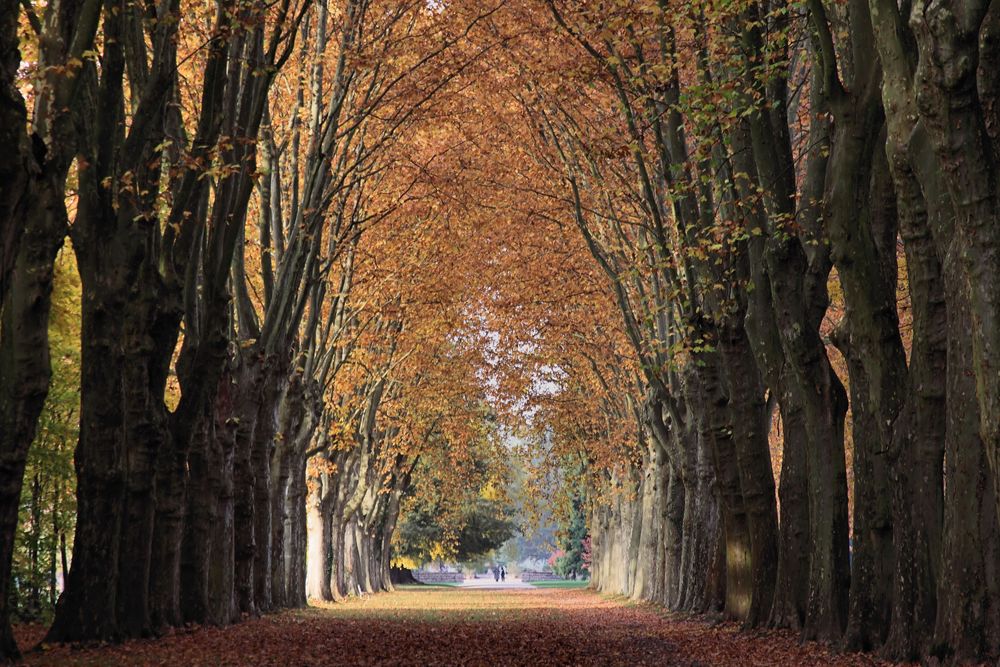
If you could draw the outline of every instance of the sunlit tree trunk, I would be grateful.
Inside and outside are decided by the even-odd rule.
[[[768,408],[763,385],[742,323],[723,328],[720,332],[720,361],[726,380],[729,399],[728,412],[738,471],[741,496],[746,519],[747,533],[748,583],[743,594],[749,599],[737,602],[741,608],[738,616],[749,626],[759,626],[766,622],[773,603],[778,557],[778,532],[774,481],[768,441]],[[734,597],[727,585],[727,598]],[[727,534],[727,559],[730,544]]]

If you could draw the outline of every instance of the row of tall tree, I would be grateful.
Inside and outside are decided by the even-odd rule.
[[[998,585],[997,460],[997,257],[996,6],[975,2],[694,2],[645,1],[584,4],[549,0],[520,15],[534,35],[507,51],[508,66],[520,74],[517,98],[525,122],[511,131],[543,174],[546,194],[576,226],[613,295],[623,339],[611,337],[593,353],[554,331],[536,339],[564,380],[555,396],[537,393],[565,454],[588,456],[598,488],[592,519],[594,580],[599,587],[689,611],[721,610],[748,625],[799,628],[804,636],[902,659],[933,655],[964,663],[1000,653],[1000,589]],[[632,445],[608,448],[630,421]],[[597,344],[601,329],[591,322],[579,338]],[[566,412],[566,404],[591,412],[587,422]]]
[[[55,255],[69,236],[79,275],[79,438],[74,452],[77,512],[69,571],[48,637],[49,641],[113,640],[154,634],[187,623],[231,624],[242,616],[305,603],[307,594],[327,599],[388,587],[389,542],[414,465],[427,446],[452,451],[461,458],[483,413],[471,333],[463,333],[458,289],[438,290],[425,267],[447,262],[432,242],[439,216],[422,201],[420,147],[413,143],[431,117],[431,102],[446,97],[479,54],[469,38],[496,9],[486,3],[444,11],[420,2],[363,0],[187,1],[69,0],[64,2],[5,4],[0,13],[4,108],[0,370],[0,628],[0,660],[17,656],[9,621],[11,570],[25,467],[50,385],[49,330]],[[32,517],[22,523],[22,537],[35,528]]]

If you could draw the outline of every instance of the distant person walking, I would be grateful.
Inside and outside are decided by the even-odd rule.
[[[499,581],[500,577],[500,571],[499,567],[495,566],[493,568],[493,573],[495,581]]]
[[[500,577],[501,581],[505,581],[506,571],[505,567],[501,565],[500,570]]]

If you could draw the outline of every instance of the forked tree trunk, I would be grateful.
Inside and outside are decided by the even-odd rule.
[[[906,404],[890,450],[893,512],[893,543],[895,555],[892,620],[882,653],[895,660],[916,659],[933,630],[936,613],[943,514],[943,459],[946,425],[946,399],[948,318],[939,252],[933,234],[941,235],[942,221],[952,215],[938,163],[931,152],[925,128],[918,128],[919,114],[913,89],[913,52],[906,18],[893,0],[870,0],[870,11],[882,68],[882,95],[886,116],[886,152],[895,190],[901,236],[904,246],[913,318],[913,333]]]
[[[34,185],[32,217],[19,223],[27,228],[18,244],[11,248],[0,248],[4,252],[16,248],[16,267],[10,281],[0,285],[7,293],[0,298],[0,362],[0,662],[16,657],[18,653],[9,622],[11,570],[23,479],[27,457],[48,392],[51,373],[49,355],[48,327],[55,256],[64,239],[66,214],[60,190],[44,176],[30,179]],[[15,129],[23,133],[23,124]]]
[[[747,274],[748,284],[744,330],[761,380],[767,388],[772,402],[777,402],[782,426],[782,463],[778,485],[780,516],[776,531],[773,595],[770,609],[755,609],[752,616],[761,613],[760,620],[771,626],[800,630],[805,620],[809,559],[809,504],[805,457],[806,444],[802,408],[794,392],[789,391],[785,358],[778,331],[770,278],[766,269],[766,238],[751,234],[747,244]],[[753,156],[751,125],[747,122],[737,126],[732,134],[734,152],[732,159],[736,172],[748,175],[735,179],[737,197],[747,200],[741,209],[746,217],[746,230],[767,228],[766,212],[753,195],[756,167]],[[777,422],[765,407],[759,427],[770,457],[768,440]],[[735,383],[748,376],[736,369],[732,376]],[[758,451],[763,444],[752,445],[753,439],[746,442]],[[765,509],[762,528],[766,531]],[[745,395],[733,387],[733,394]]]
[[[834,119],[822,217],[845,300],[845,314],[835,343],[847,359],[854,422],[855,466],[855,515],[853,571],[848,622],[844,638],[845,648],[857,650],[870,649],[881,644],[887,632],[894,564],[893,557],[888,464],[883,456],[893,439],[893,428],[903,428],[899,421],[906,396],[907,362],[899,327],[896,299],[896,205],[883,148],[885,140],[883,112],[879,91],[881,70],[877,59],[871,57],[858,64],[851,76],[850,92],[823,100],[823,106],[831,109]],[[867,2],[856,2],[850,14],[851,39],[871,50],[872,37]]]
[[[77,475],[77,517],[72,566],[46,641],[59,642],[96,639],[117,640],[122,636],[118,615],[120,536],[122,532],[126,473],[120,452],[125,448],[121,440],[124,424],[122,386],[118,374],[108,369],[120,369],[123,364],[121,349],[124,308],[119,298],[126,292],[116,287],[123,278],[114,256],[77,253],[83,291],[90,297],[82,301],[81,353],[82,357],[80,436],[74,459]],[[81,202],[82,215],[87,202]]]
[[[803,637],[839,641],[845,625],[848,609],[849,571],[847,497],[843,434],[847,400],[844,389],[829,363],[823,343],[811,321],[810,311],[816,304],[807,303],[802,283],[806,257],[798,241],[773,243],[767,258],[779,334],[789,369],[785,376],[790,391],[801,405],[808,441],[805,452],[809,499],[809,588]]]

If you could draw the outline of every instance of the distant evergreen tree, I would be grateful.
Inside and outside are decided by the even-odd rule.
[[[562,577],[575,580],[579,577],[589,577],[589,572],[586,566],[584,557],[585,547],[584,543],[588,536],[588,530],[584,508],[584,498],[580,493],[573,497],[571,515],[562,546],[563,555],[556,559],[554,570]]]

